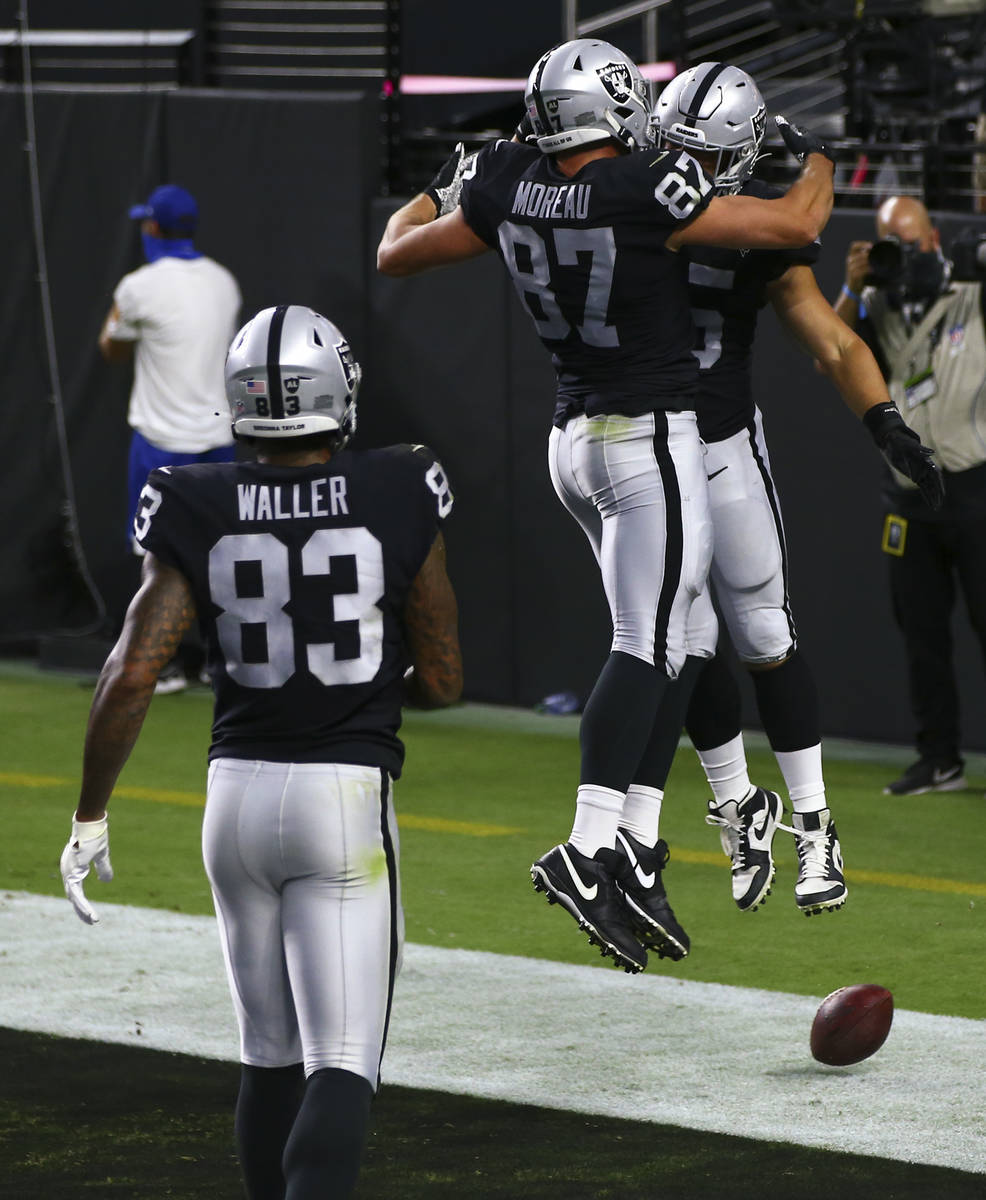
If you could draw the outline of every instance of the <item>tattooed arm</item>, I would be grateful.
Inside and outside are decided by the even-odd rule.
[[[196,616],[189,583],[178,570],[164,564],[151,553],[144,560],[141,586],[130,604],[122,632],[99,677],[90,712],[85,742],[82,784],[76,816],[79,821],[95,821],[102,817],[117,779],[137,739],[151,699],[160,669],[175,655],[183,635]]]
[[[412,707],[433,708],[448,706],[460,698],[462,688],[462,664],[457,629],[457,603],[446,569],[444,540],[439,532],[410,590],[404,609],[405,631],[413,668],[407,679],[405,702]]]

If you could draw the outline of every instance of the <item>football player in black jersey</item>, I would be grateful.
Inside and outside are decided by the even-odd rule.
[[[941,481],[920,441],[908,431],[894,408],[875,359],[863,341],[839,319],[818,288],[812,269],[820,248],[818,242],[800,249],[739,251],[691,246],[687,253],[691,309],[699,333],[695,354],[699,366],[698,427],[704,441],[714,544],[710,580],[739,659],[752,673],[759,714],[785,781],[793,811],[792,828],[778,824],[784,808],[777,794],[754,786],[749,779],[741,730],[741,704],[737,681],[721,656],[706,660],[699,672],[685,722],[713,792],[706,820],[719,826],[723,848],[732,861],[732,895],[741,911],[752,911],[765,899],[775,874],[771,845],[776,828],[790,829],[796,838],[800,869],[794,890],[797,907],[808,915],[841,907],[847,896],[839,841],[823,783],[819,708],[813,676],[799,652],[788,592],[787,549],[759,411],[753,397],[751,366],[758,312],[769,302],[786,328],[829,376],[846,402],[882,444],[893,428],[905,470],[923,486],[934,504]],[[688,150],[700,160],[719,195],[777,197],[781,192],[751,177],[765,129],[766,109],[754,79],[734,66],[708,61],[679,74],[663,91],[654,110],[658,146]],[[691,610],[695,621],[715,621],[708,590]]]
[[[398,733],[402,703],[436,707],[456,702],[462,690],[456,602],[446,571],[441,525],[453,503],[442,466],[423,445],[350,452],[361,371],[345,338],[330,321],[302,306],[279,306],[259,312],[235,337],[226,362],[226,386],[236,437],[253,445],[257,462],[164,468],[150,473],[135,520],[135,537],[146,551],[142,583],[97,685],[86,736],[81,793],[61,865],[67,893],[82,921],[98,920],[82,889],[90,865],[110,880],[106,805],[141,727],[159,673],[196,617],[206,643],[215,693],[203,846],[241,1039],[242,1079],[236,1114],[236,1135],[248,1193],[253,1199],[347,1197],[355,1186],[373,1093],[376,1089],[403,935],[393,783],[404,761]]]
[[[467,166],[458,150],[429,189],[392,214],[377,252],[380,271],[399,276],[467,259],[492,249],[500,255],[556,367],[558,386],[549,454],[552,481],[561,500],[582,526],[597,556],[613,619],[613,646],[586,706],[581,727],[582,765],[572,835],[532,865],[535,886],[566,907],[601,950],[630,972],[644,969],[648,947],[678,960],[688,952],[689,940],[668,905],[661,878],[668,847],[657,839],[659,801],[650,785],[635,786],[662,694],[690,655],[710,655],[715,647],[703,631],[688,631],[690,603],[703,588],[712,551],[706,480],[694,409],[697,375],[683,246],[696,243],[773,247],[809,245],[827,220],[832,204],[832,162],[814,136],[784,124],[785,136],[806,162],[802,176],[783,198],[717,197],[695,159],[684,151],[657,151],[652,144],[646,88],[637,66],[607,42],[580,38],[546,52],[531,71],[525,95],[530,137],[486,145]]]

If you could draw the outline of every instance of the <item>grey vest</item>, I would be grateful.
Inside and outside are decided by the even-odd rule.
[[[936,464],[948,472],[961,472],[986,463],[986,332],[983,321],[981,283],[955,283],[937,299],[915,326],[909,326],[901,313],[888,305],[885,292],[866,287],[863,297],[868,317],[889,370],[888,389],[906,424],[934,451]],[[895,480],[901,488],[914,489],[912,482],[894,471]]]

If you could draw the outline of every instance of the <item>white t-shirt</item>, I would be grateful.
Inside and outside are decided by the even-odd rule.
[[[210,258],[183,259],[167,255],[123,277],[113,295],[121,318],[109,332],[113,340],[136,341],[134,379],[128,415],[129,424],[155,446],[168,451],[193,454],[232,443],[231,420],[225,395],[223,373],[226,354],[235,331],[242,297],[236,281],[228,270]]]

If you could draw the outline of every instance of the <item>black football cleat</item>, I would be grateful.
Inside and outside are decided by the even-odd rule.
[[[636,934],[646,948],[677,962],[690,952],[690,939],[677,920],[667,898],[662,879],[662,873],[671,855],[666,841],[660,838],[654,847],[648,847],[624,830],[618,830],[616,837],[616,862],[613,871],[630,913]]]
[[[560,903],[571,913],[592,944],[599,947],[604,957],[608,955],[629,973],[638,973],[647,966],[647,952],[635,935],[623,895],[609,868],[620,863],[615,851],[604,848],[593,857],[585,856],[569,842],[555,847],[535,861],[530,870],[535,890],[546,893],[550,903]]]

